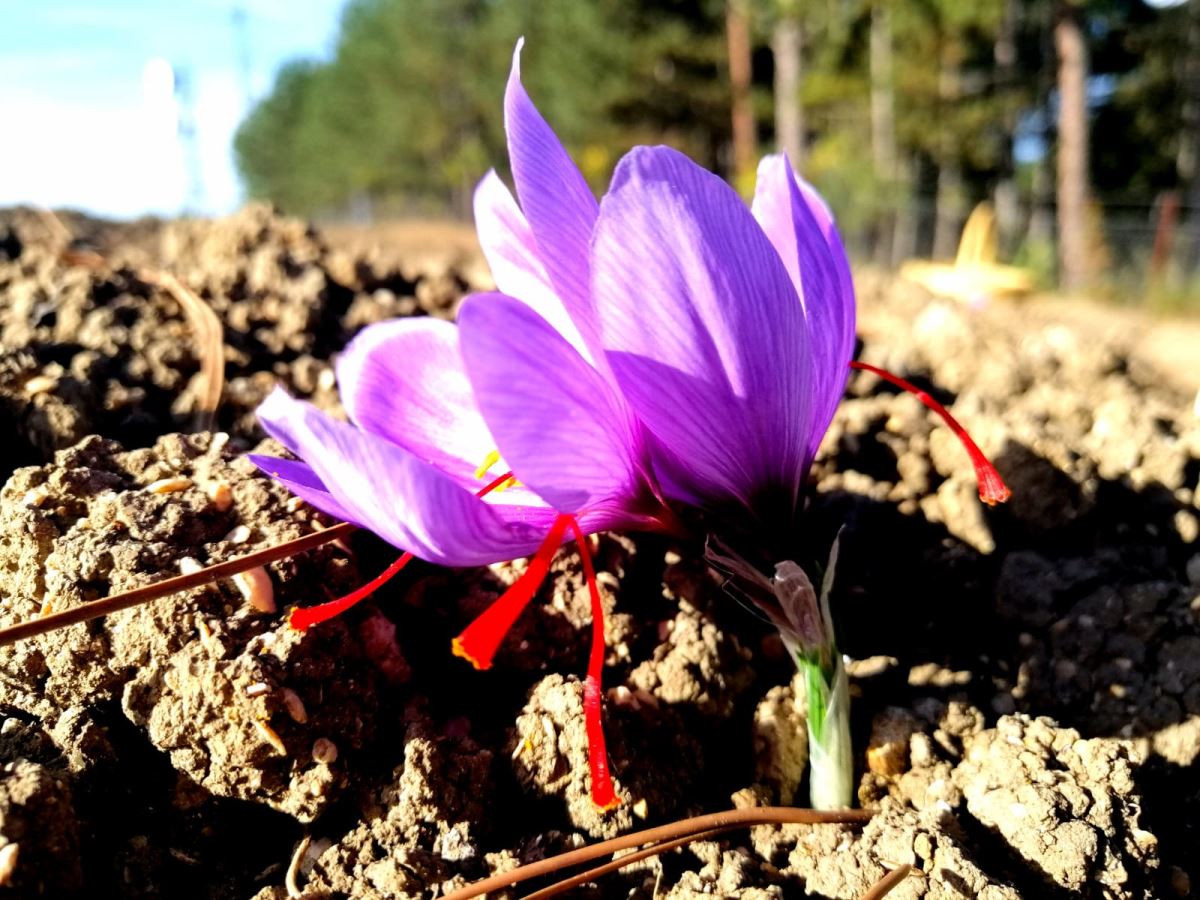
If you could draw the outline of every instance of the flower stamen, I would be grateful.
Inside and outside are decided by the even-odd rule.
[[[987,458],[966,430],[950,413],[946,408],[929,394],[904,379],[876,366],[857,361],[850,361],[851,368],[869,372],[915,396],[928,408],[943,418],[947,425],[958,438],[966,450],[975,469],[980,499],[989,506],[1007,501],[1011,496],[1011,492],[996,468]]]
[[[405,552],[378,576],[348,594],[329,602],[310,607],[293,608],[289,615],[289,626],[295,630],[303,632],[314,626],[340,615],[376,591],[407,566],[414,557],[412,553]],[[512,473],[508,472],[494,479],[477,492],[476,496],[481,498],[494,490],[500,489],[508,482],[513,480]]]
[[[492,449],[485,457],[481,464],[474,472],[474,479],[481,480],[485,478],[492,467],[502,460],[498,449]],[[509,472],[506,477],[498,486],[494,488],[497,492],[506,490],[510,487],[518,486],[521,483]]]
[[[474,478],[478,480],[482,480],[493,466],[500,461],[500,454],[498,449],[492,449],[485,457],[481,464],[474,472]]]

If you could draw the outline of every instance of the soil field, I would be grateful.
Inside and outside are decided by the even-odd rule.
[[[1198,332],[1050,299],[969,311],[883,277],[859,275],[861,359],[915,381],[951,408],[1001,470],[1015,496],[994,510],[978,503],[972,466],[951,433],[915,400],[865,373],[855,373],[812,475],[800,563],[822,561],[841,530],[833,613],[850,664],[859,802],[877,812],[866,825],[762,826],[699,840],[574,889],[578,897],[857,898],[896,865],[915,867],[892,898],[1191,898],[1200,886],[1200,436]],[[737,806],[803,804],[804,727],[792,668],[777,637],[705,571],[702,544],[605,534],[595,550],[608,613],[605,714],[610,762],[624,803],[603,815],[589,801],[581,690],[589,642],[590,605],[577,554],[568,549],[486,673],[451,655],[450,640],[524,570],[524,562],[458,572],[417,564],[346,615],[301,635],[287,627],[286,608],[326,601],[357,586],[395,560],[396,551],[362,532],[266,566],[271,603],[260,604],[264,583],[229,579],[0,648],[0,897],[437,897],[496,872],[642,827]],[[332,521],[299,503],[242,457],[247,451],[282,453],[257,426],[253,410],[276,382],[332,412],[340,410],[331,360],[361,327],[393,316],[451,316],[462,295],[492,286],[476,248],[457,228],[335,229],[330,237],[256,207],[225,221],[111,224],[13,211],[0,218],[0,627],[35,618],[329,527]],[[193,313],[161,272],[190,289],[219,319],[225,380],[218,408],[206,408],[206,354]],[[490,896],[523,896],[545,879]]]

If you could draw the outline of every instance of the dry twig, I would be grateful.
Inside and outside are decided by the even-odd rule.
[[[180,306],[193,333],[201,366],[201,387],[194,419],[194,428],[198,431],[212,431],[223,388],[224,370],[224,350],[222,326],[219,318],[209,305],[170,273],[147,269],[140,269],[137,277],[144,282],[161,288],[173,297]]]
[[[640,847],[645,844],[679,846],[706,833],[767,824],[857,824],[869,820],[874,813],[867,810],[820,811],[787,807],[750,807],[699,816],[632,833],[522,866],[511,871],[494,875],[446,895],[445,900],[468,900],[527,880],[591,861],[625,849]],[[643,857],[631,854],[614,861],[622,866]]]
[[[194,418],[194,431],[212,431],[223,388],[224,372],[224,350],[222,325],[220,319],[208,304],[170,273],[149,268],[140,268],[136,275],[142,282],[165,290],[180,306],[195,339],[196,349],[201,365],[201,388]],[[93,269],[107,269],[110,264],[104,255],[95,251],[72,248],[73,232],[53,211],[35,206],[35,211],[51,236],[63,245],[62,257],[68,264]]]
[[[289,898],[302,898],[304,893],[298,882],[305,855],[308,851],[311,844],[311,836],[304,836],[294,851],[285,876],[285,888]]]
[[[560,894],[570,889],[587,883],[635,862],[670,851],[696,841],[705,840],[731,830],[743,827],[739,825],[731,825],[727,827],[711,829],[690,834],[673,840],[660,842],[623,856],[617,857],[608,862],[551,885],[526,896],[523,900],[543,900]]]
[[[860,897],[859,900],[881,900],[904,880],[914,871],[913,866],[904,864],[889,872]]]
[[[326,529],[253,552],[247,555],[88,603],[57,613],[19,623],[0,630],[0,647],[22,640],[148,602],[257,567],[346,537],[358,527],[348,523],[341,523]]]

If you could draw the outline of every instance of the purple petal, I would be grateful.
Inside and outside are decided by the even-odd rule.
[[[540,259],[536,242],[529,224],[511,193],[493,169],[480,182],[474,194],[474,215],[479,240],[499,290],[530,305],[586,357],[589,355],[576,326],[552,286]]]
[[[353,521],[350,515],[331,494],[309,466],[302,462],[276,457],[254,454],[247,454],[250,461],[312,506],[338,519],[345,521]]]
[[[516,45],[505,98],[505,125],[511,166],[519,200],[536,242],[538,255],[553,286],[594,357],[602,363],[596,318],[590,292],[589,247],[598,210],[598,205],[586,182],[557,137],[533,104],[523,87],[520,77],[520,55],[523,39]]]
[[[335,366],[341,397],[350,420],[363,429],[408,450],[418,458],[442,470],[464,486],[471,486],[474,471],[496,445],[477,407],[461,359],[456,325],[434,318],[407,318],[387,321],[367,327],[355,337],[339,357]]]
[[[523,302],[501,294],[468,297],[459,314],[462,353],[476,398],[503,455],[523,483],[561,512],[572,512],[630,494],[635,483],[633,442],[626,413],[608,383],[565,339]]]
[[[812,378],[808,335],[801,306],[782,260],[738,196],[726,183],[669,148],[637,148],[621,160],[601,209],[593,249],[594,287],[608,359],[624,397],[640,420],[684,470],[670,473],[668,484],[693,496],[736,499],[748,504],[759,491],[777,488],[797,494],[807,461]]]
[[[809,454],[814,453],[844,391],[855,340],[855,297],[848,260],[830,210],[814,189],[795,174],[784,154],[765,157],[760,164],[752,212],[782,259],[804,307],[812,343],[815,389],[812,442]]]
[[[299,402],[277,388],[257,410],[265,429],[303,459],[350,520],[363,526],[394,545],[428,561],[451,566],[474,566],[522,557],[534,552],[551,526],[555,513],[546,507],[508,506],[485,503],[432,466],[384,439],[328,417],[308,403]]]
[[[394,320],[370,326],[356,337],[338,359],[337,372],[343,403],[351,420],[361,428],[403,448],[473,492],[484,485],[474,478],[477,468],[497,446],[477,406],[462,362],[456,325],[427,317]],[[506,503],[542,505],[536,498],[520,488],[505,490]]]

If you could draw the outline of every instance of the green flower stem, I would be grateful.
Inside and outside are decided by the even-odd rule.
[[[789,648],[805,680],[808,711],[807,716],[810,774],[810,805],[818,811],[851,807],[853,791],[853,763],[850,740],[848,679],[842,658],[834,646],[827,646],[819,653],[805,653],[798,647]]]
[[[818,811],[851,807],[854,790],[852,749],[850,740],[848,675],[837,647],[829,605],[839,541],[834,539],[819,596],[806,572],[793,561],[776,562],[774,577],[769,579],[715,538],[706,545],[706,559],[712,567],[738,585],[779,631],[784,644],[803,675],[806,686],[811,806]]]

